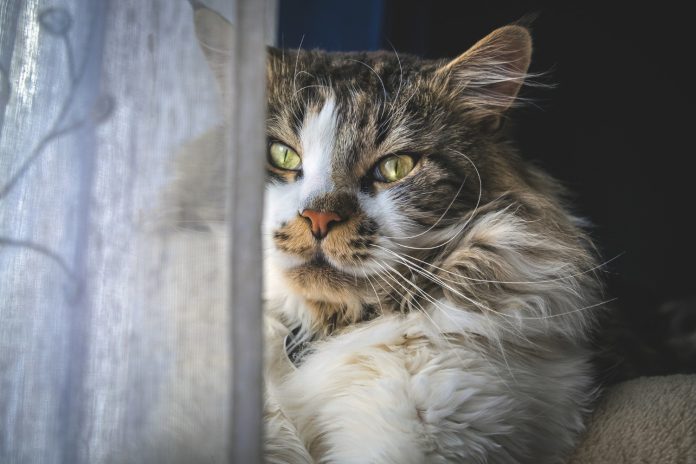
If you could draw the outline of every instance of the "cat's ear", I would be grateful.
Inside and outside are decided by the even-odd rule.
[[[196,35],[200,46],[208,62],[210,68],[218,82],[221,91],[224,95],[229,87],[232,69],[234,40],[234,30],[232,24],[219,14],[205,7],[197,7],[194,12],[194,23]]]
[[[501,115],[515,102],[519,90],[527,75],[532,53],[532,42],[530,34],[526,28],[515,25],[509,25],[498,29],[489,34],[464,53],[440,68],[437,73],[445,78],[448,86],[458,97],[463,104],[471,107],[475,115],[497,126]]]

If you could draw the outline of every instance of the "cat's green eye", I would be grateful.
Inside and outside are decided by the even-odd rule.
[[[272,165],[280,169],[287,170],[299,170],[301,167],[302,160],[295,150],[279,142],[272,142],[269,148],[269,159]]]
[[[376,168],[377,177],[381,180],[388,183],[395,182],[404,178],[413,170],[415,163],[414,158],[408,155],[391,155],[382,159],[378,164]]]

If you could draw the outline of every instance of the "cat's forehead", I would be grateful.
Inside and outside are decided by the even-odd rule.
[[[338,164],[353,165],[362,161],[369,164],[379,155],[408,148],[424,126],[413,122],[420,119],[424,108],[422,101],[430,91],[427,87],[428,77],[436,67],[436,63],[409,56],[401,56],[393,52],[351,53],[329,53],[314,51],[276,51],[270,54],[269,71],[269,135],[304,151],[312,141],[331,139],[331,143],[322,143],[324,147],[331,146]]]
[[[337,106],[342,108],[354,104],[364,103],[360,96],[367,96],[374,106],[396,98],[409,87],[420,84],[437,66],[437,62],[425,60],[409,55],[400,55],[395,52],[379,51],[375,52],[331,53],[320,51],[274,50],[269,53],[268,79],[271,98],[300,100],[311,104],[321,104],[326,95],[321,89],[332,88]]]
[[[387,77],[389,81],[384,81],[387,86],[391,83],[390,77],[402,77],[407,78],[414,73],[422,73],[436,66],[437,62],[426,60],[410,55],[400,55],[395,52],[378,51],[374,52],[325,52],[317,50],[274,50],[269,53],[270,63],[276,73],[289,74],[298,80],[308,80],[319,77],[330,80],[338,84],[345,83],[359,85],[363,83],[373,83],[376,77]]]

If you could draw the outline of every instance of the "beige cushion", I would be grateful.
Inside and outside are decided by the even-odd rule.
[[[696,464],[696,375],[674,375],[665,377],[649,377],[632,380],[612,387],[605,391],[589,422],[587,431],[578,448],[570,460],[570,464],[671,463]]]

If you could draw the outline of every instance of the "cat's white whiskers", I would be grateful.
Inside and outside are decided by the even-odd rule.
[[[441,314],[450,320],[458,330],[463,329],[458,322],[453,319],[448,313],[447,309],[439,302],[431,297],[430,301],[439,309]],[[488,313],[491,312],[505,317],[506,315],[487,307],[484,305],[485,310],[482,313],[490,327],[496,326],[500,328],[500,324],[496,324],[490,317]],[[515,335],[526,341],[529,339],[523,334],[521,329],[512,325],[506,329],[514,331]],[[493,337],[498,346],[502,356],[507,366],[506,357],[502,343],[497,337]],[[435,283],[441,285],[437,280],[435,275],[424,275],[424,276]],[[510,370],[511,377],[516,381],[511,371]],[[403,263],[408,267],[411,266],[407,263]],[[412,268],[418,272],[419,272],[417,268]],[[469,300],[473,302],[475,300]]]
[[[569,315],[604,305],[616,300],[616,298],[609,299],[590,305],[562,312],[540,316],[527,316],[506,314],[495,310],[481,303],[476,301],[445,282],[438,276],[418,266],[413,265],[413,269],[424,277],[443,287],[483,310],[488,311],[497,315],[514,320],[545,320]],[[412,265],[403,257],[392,250],[384,249],[391,253],[407,267]]]
[[[373,290],[378,304],[379,304],[380,310],[380,314],[383,315],[385,314],[384,309],[382,306],[381,298],[379,296],[371,280],[364,269],[362,271],[366,280],[370,285]]]
[[[439,285],[443,288],[445,288],[460,296],[476,306],[487,311],[489,311],[499,315],[510,317],[484,305],[462,294],[457,290],[443,281],[437,276],[430,272],[411,264],[401,256],[395,252],[392,252],[397,259],[401,260],[402,263],[409,268],[414,270],[429,280]]]
[[[424,291],[418,287],[412,282],[405,278],[399,271],[385,263],[380,264],[380,265],[387,275],[409,295],[409,306],[412,304],[418,305],[419,312],[427,316],[441,335],[445,336],[446,332],[439,326],[435,322],[429,315],[427,309],[413,297],[415,295],[396,279],[392,273],[394,273],[401,277],[406,282],[410,284],[422,296],[427,299],[430,297],[430,301],[435,304],[438,303]],[[394,291],[398,292],[398,290],[386,281],[385,281]]]
[[[375,274],[382,279],[394,292],[402,298],[401,301],[395,299],[400,312],[404,312],[404,306],[410,307],[412,304],[411,302],[413,295],[410,291],[401,285],[404,291],[408,294],[408,298],[395,287],[388,281],[386,280],[384,274]],[[393,276],[389,273],[387,269],[380,264],[377,264],[384,272],[388,276],[393,280],[398,283]],[[406,311],[410,310],[408,307]]]
[[[414,303],[418,305],[421,314],[428,319],[437,330],[441,340],[443,341],[452,349],[455,356],[461,362],[463,362],[458,352],[448,338],[449,334],[454,333],[451,331],[447,331],[437,324],[424,306],[414,299]],[[391,272],[393,272],[399,276],[412,286],[420,295],[436,307],[440,307],[440,303],[430,295],[414,283],[407,279],[396,269],[388,264],[382,263],[388,269],[387,272],[391,277]],[[444,312],[442,313],[447,317],[450,317]],[[461,331],[456,333],[461,335]],[[394,280],[399,283],[397,279]]]
[[[515,280],[507,281],[503,280],[481,279],[468,276],[451,271],[440,267],[436,265],[412,256],[406,255],[399,255],[401,258],[409,260],[411,262],[416,261],[443,272],[471,282],[483,284],[522,285],[544,284],[555,283],[567,280],[572,280],[587,274],[592,273],[605,267],[625,254],[626,253],[619,253],[613,257],[584,271],[579,271],[575,273],[561,276],[556,278],[531,281]],[[382,246],[376,244],[372,244],[373,247],[381,249],[391,253],[395,253],[394,251]],[[438,276],[444,280],[453,283],[458,282],[443,276]],[[452,264],[467,264],[464,262],[456,262]],[[570,264],[565,264],[565,266],[570,266]]]
[[[463,328],[453,317],[448,314],[447,308],[441,303],[425,292],[421,290],[423,297],[429,300],[435,307],[439,309],[441,314],[451,321],[460,334]],[[517,379],[511,369],[502,343],[499,337],[489,337],[497,346],[507,370],[514,383],[517,383]],[[444,334],[448,333],[438,326],[432,317],[424,309],[423,312],[438,330]],[[484,311],[483,314],[490,326],[492,327],[497,325],[490,317],[488,313]],[[391,266],[384,264],[395,272],[403,277],[403,275]],[[505,386],[511,390],[510,385],[503,381],[507,385]],[[521,333],[515,335],[525,338]],[[417,290],[419,288],[409,281]]]
[[[376,276],[375,282],[380,288],[384,293],[386,295],[392,300],[393,300],[396,305],[396,306],[400,307],[401,303],[401,301],[397,300],[392,294],[392,292],[391,292],[384,287],[380,282],[381,279],[381,281],[385,281],[384,277],[379,273],[374,274],[375,278]],[[394,287],[390,285],[393,291],[398,293],[398,292]],[[387,283],[388,285],[388,282],[384,282]]]

